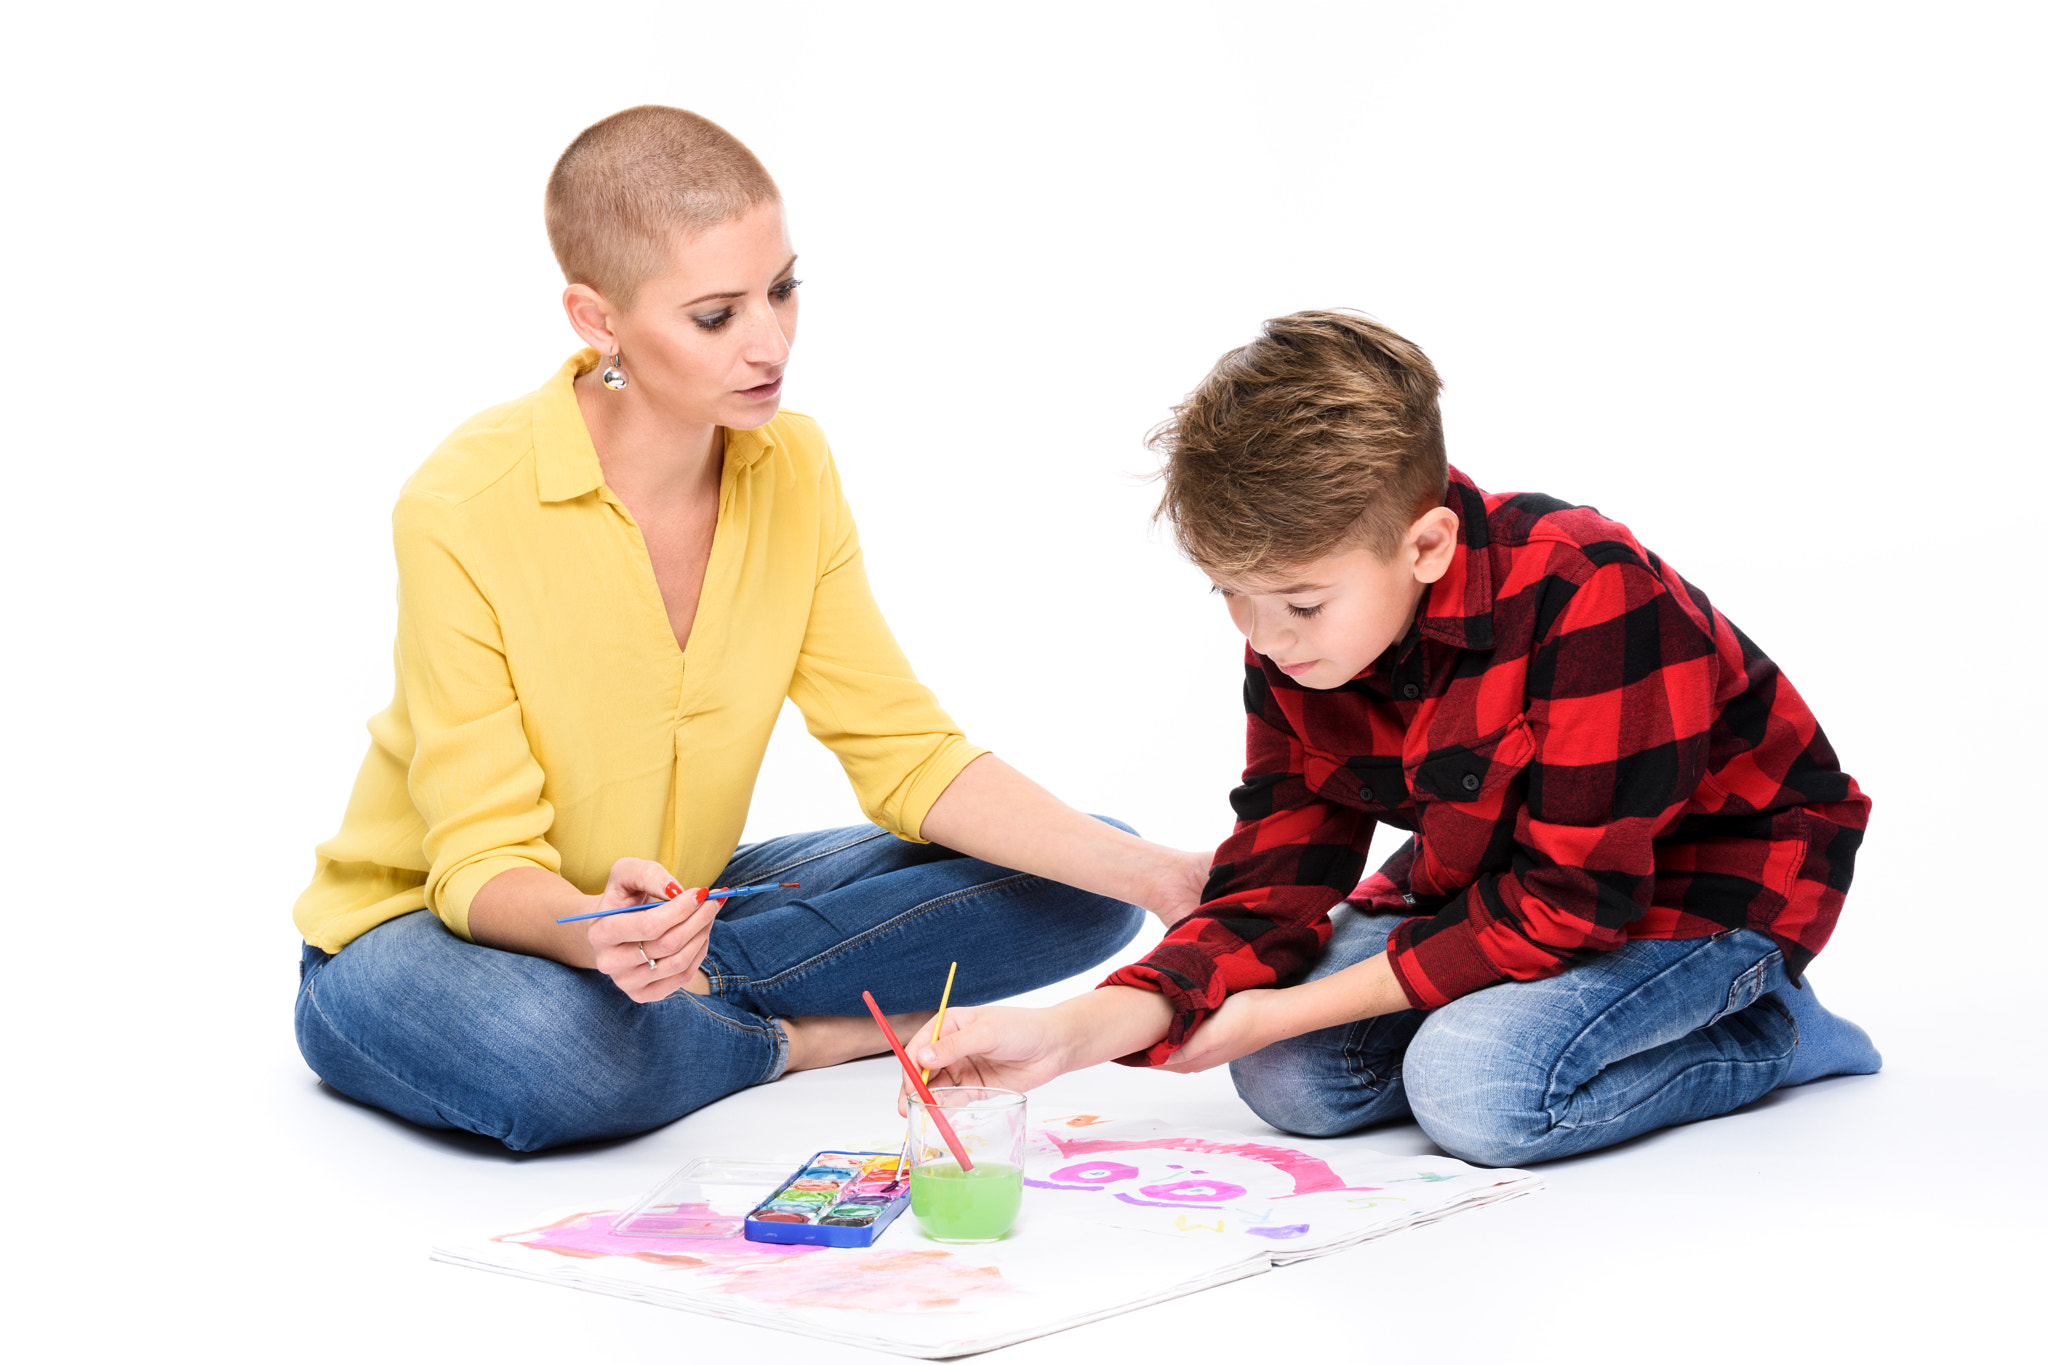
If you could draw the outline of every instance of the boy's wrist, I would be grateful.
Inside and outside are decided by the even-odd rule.
[[[1267,993],[1270,997],[1261,1013],[1261,1032],[1271,1035],[1267,1041],[1276,1041],[1325,1028],[1395,1013],[1411,1007],[1392,970],[1389,955],[1384,952],[1318,980]]]
[[[1145,1050],[1166,1036],[1174,1015],[1172,1003],[1157,992],[1130,986],[1106,986],[1053,1007],[1061,1017],[1061,1073],[1083,1068]]]

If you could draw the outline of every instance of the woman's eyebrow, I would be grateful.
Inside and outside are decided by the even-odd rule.
[[[705,302],[714,300],[744,297],[747,291],[743,290],[710,293],[691,300],[680,306],[687,308]],[[776,274],[778,279],[791,271],[797,259],[794,254]]]

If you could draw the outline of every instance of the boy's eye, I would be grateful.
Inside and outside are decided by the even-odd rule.
[[[1323,608],[1323,604],[1318,604],[1306,607],[1291,604],[1287,605],[1289,612],[1297,618],[1308,619],[1319,615]]]

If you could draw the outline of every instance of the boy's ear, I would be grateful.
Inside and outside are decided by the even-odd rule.
[[[1428,584],[1438,581],[1448,570],[1455,554],[1459,525],[1458,515],[1448,507],[1438,506],[1427,511],[1412,524],[1406,540],[1414,556],[1414,574],[1418,582]]]

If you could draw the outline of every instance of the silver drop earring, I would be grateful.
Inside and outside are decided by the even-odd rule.
[[[625,389],[629,379],[621,367],[621,355],[615,352],[608,359],[606,366],[599,377],[605,386],[615,391]]]

